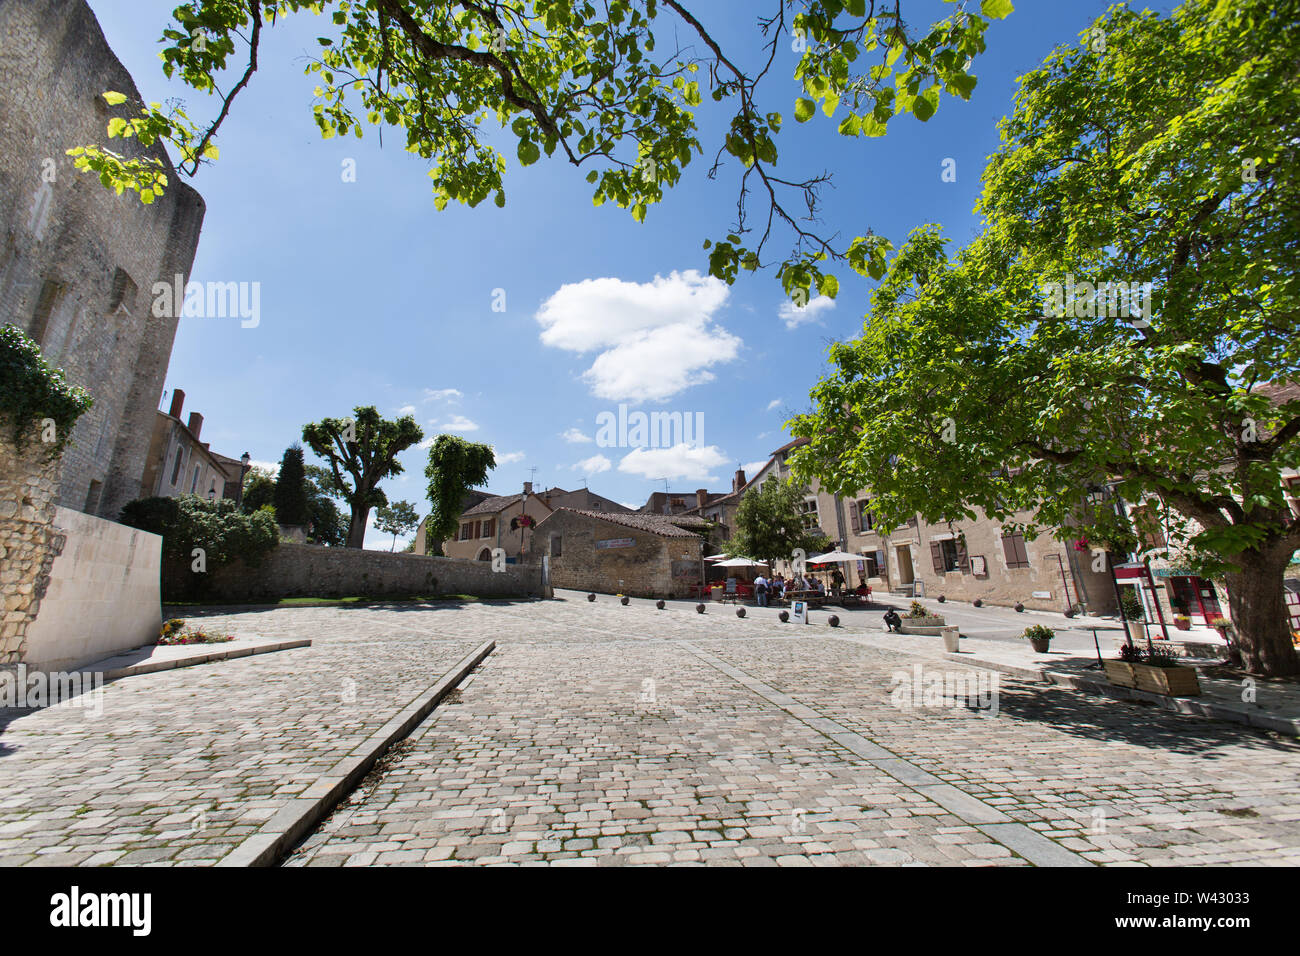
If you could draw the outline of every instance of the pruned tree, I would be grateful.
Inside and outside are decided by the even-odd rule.
[[[384,420],[373,406],[355,407],[353,418],[343,419],[327,418],[303,427],[303,439],[316,454],[328,463],[333,491],[346,501],[351,512],[346,547],[363,548],[369,512],[374,507],[388,502],[378,483],[405,470],[396,457],[403,451],[422,440],[424,434],[411,415],[403,416],[394,421]]]
[[[425,474],[428,479],[427,493],[432,506],[425,530],[426,550],[431,554],[438,553],[442,543],[456,532],[467,490],[487,484],[488,474],[496,466],[494,450],[488,445],[469,442],[460,436],[443,434],[436,437],[430,447]]]
[[[1127,509],[1113,507],[1114,498],[1164,514],[1169,556],[1225,580],[1237,639],[1250,673],[1274,676],[1300,673],[1283,599],[1283,572],[1300,543],[1300,518],[1289,508],[1282,476],[1300,465],[1300,386],[1300,297],[1294,250],[1300,245],[1300,99],[1294,95],[1295,51],[1300,48],[1300,6],[1296,2],[1188,0],[1169,17],[1113,6],[1074,47],[1059,49],[1025,78],[984,178],[982,234],[950,260],[938,228],[918,229],[889,265],[861,338],[831,348],[832,372],[814,390],[815,411],[795,420],[793,432],[810,440],[793,458],[794,474],[845,494],[871,486],[874,508],[887,524],[919,513],[931,521],[973,516],[977,508],[1001,520],[1035,508],[1031,531],[1049,528],[1104,544],[1133,537]]]

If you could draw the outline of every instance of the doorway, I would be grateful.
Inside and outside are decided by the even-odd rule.
[[[914,572],[911,553],[909,545],[896,546],[896,553],[899,581],[900,586],[906,586],[914,583]]]

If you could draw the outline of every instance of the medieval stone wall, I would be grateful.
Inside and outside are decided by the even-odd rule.
[[[536,529],[535,544],[538,553],[550,555],[551,580],[554,587],[645,597],[685,596],[700,579],[700,540],[698,536],[666,537],[566,511],[557,511]]]
[[[152,315],[153,283],[190,274],[205,209],[201,196],[179,179],[159,146],[144,152],[134,140],[112,140],[112,149],[134,156],[150,154],[163,160],[169,180],[165,194],[148,207],[131,195],[116,196],[91,175],[76,171],[66,149],[91,144],[107,145],[106,123],[142,99],[131,77],[112,52],[85,0],[25,0],[0,3],[0,322],[15,323],[38,341],[47,359],[93,395],[94,407],[79,421],[64,457],[57,504],[115,520],[124,504],[140,495],[140,483],[177,325],[177,317]],[[129,103],[110,109],[100,94],[111,90],[126,94]]]
[[[63,536],[53,524],[59,468],[59,460],[49,458],[36,428],[30,429],[30,439],[19,446],[14,443],[12,425],[6,416],[0,415],[0,600],[4,601],[0,620],[0,664],[24,661],[29,627],[36,617],[49,584],[51,567],[63,545]]]

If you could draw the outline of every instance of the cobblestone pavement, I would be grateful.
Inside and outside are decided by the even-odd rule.
[[[737,617],[714,607],[702,617],[685,609],[569,600],[473,610],[462,626],[498,648],[452,700],[439,707],[374,779],[298,848],[288,865],[467,863],[636,863],[1008,865],[1300,864],[1300,743],[1235,725],[1182,716],[997,676],[996,696],[983,699],[984,710],[937,705],[920,691],[934,676],[992,681],[992,673],[941,660],[926,662],[860,635]]]
[[[489,631],[490,609],[474,605],[464,609],[397,610],[320,608],[246,612],[204,619],[214,628],[242,635],[310,637],[314,646],[126,678],[102,686],[102,715],[66,704],[37,711],[0,710],[0,865],[151,864],[207,864],[215,862],[430,685],[479,642],[464,636],[463,621],[478,621],[467,630]]]

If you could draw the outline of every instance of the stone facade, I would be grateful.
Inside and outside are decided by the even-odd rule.
[[[631,509],[583,488],[572,491],[552,487],[534,493],[531,482],[525,482],[521,495],[485,496],[463,511],[456,536],[443,542],[443,554],[450,557],[489,561],[492,549],[501,548],[511,561],[527,561],[538,552],[533,543],[533,528],[560,507],[614,513],[631,513]],[[415,553],[427,553],[422,524],[415,541]],[[533,524],[512,529],[511,522],[526,514]]]
[[[249,567],[240,562],[207,571],[201,599],[212,602],[276,601],[288,597],[395,597],[467,594],[483,597],[550,597],[540,565],[510,565],[494,573],[490,562],[357,549],[281,543],[256,567]],[[177,575],[190,575],[188,564],[178,568],[169,562],[164,564],[164,595],[184,590],[191,582],[176,579]]]
[[[152,315],[153,283],[189,276],[205,210],[201,197],[178,178],[159,145],[143,151],[135,140],[113,140],[112,149],[133,156],[150,154],[164,161],[169,182],[164,195],[147,207],[132,195],[117,196],[91,175],[76,171],[66,149],[107,142],[106,126],[111,116],[124,114],[142,99],[131,77],[113,54],[86,0],[26,0],[0,3],[0,259],[0,321],[16,323],[37,341],[49,362],[64,369],[70,381],[89,390],[95,406],[79,420],[64,458],[56,504],[115,520],[124,504],[137,497],[178,319]],[[128,103],[110,109],[100,94],[110,90],[126,94]]]
[[[38,613],[48,585],[53,561],[63,548],[63,537],[53,524],[60,460],[49,458],[36,430],[20,449],[13,441],[12,425],[6,416],[0,415],[0,592],[3,602],[0,618],[0,664],[21,662],[25,659],[28,632]]]
[[[187,424],[181,420],[185,395],[184,390],[176,389],[168,412],[156,411],[148,457],[141,481],[141,497],[175,497],[186,493],[206,497],[238,499],[243,469],[241,462],[213,453],[209,445],[200,440],[204,416],[191,411]]]
[[[560,508],[540,523],[535,530],[536,551],[549,557],[551,580],[555,587],[646,597],[682,597],[690,595],[692,585],[699,585],[703,568],[702,536],[673,525],[666,517],[637,514],[610,515]]]

